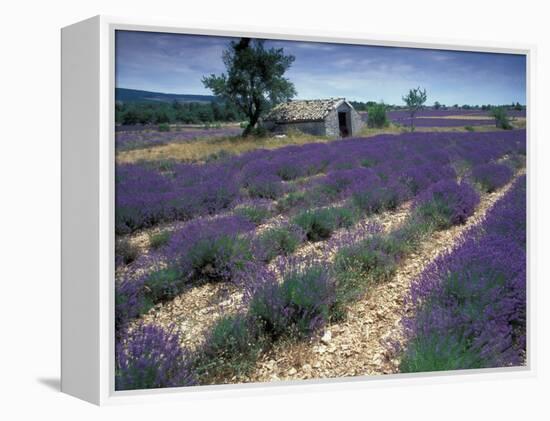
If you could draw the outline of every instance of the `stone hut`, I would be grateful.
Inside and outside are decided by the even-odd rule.
[[[343,98],[332,98],[330,99],[300,100],[290,101],[278,105],[272,109],[268,115],[264,118],[262,123],[265,128],[275,133],[284,133],[291,129],[298,130],[309,134],[323,136],[344,137],[357,135],[364,124],[360,116],[350,103]]]

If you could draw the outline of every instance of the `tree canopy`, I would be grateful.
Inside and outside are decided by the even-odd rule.
[[[504,107],[500,106],[501,107],[492,107],[490,111],[490,115],[494,117],[495,121],[496,127],[508,130],[512,129],[513,127],[510,123],[508,116]]]
[[[284,75],[294,61],[295,57],[291,55],[285,55],[282,48],[275,48],[265,49],[263,40],[242,38],[237,42],[231,42],[229,49],[225,50],[222,57],[227,72],[217,76],[213,74],[202,79],[204,86],[212,90],[214,94],[232,104],[248,118],[248,124],[244,131],[243,136],[249,135],[255,127],[261,116],[275,105],[290,99],[296,95],[295,87]]]
[[[414,130],[414,117],[417,111],[422,108],[427,99],[427,94],[425,89],[418,88],[410,89],[408,94],[402,97],[403,100],[408,107],[411,118],[411,131]]]

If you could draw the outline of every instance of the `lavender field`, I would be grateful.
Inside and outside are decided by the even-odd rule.
[[[388,118],[392,123],[404,126],[410,126],[412,120],[416,127],[422,128],[441,127],[450,127],[463,128],[467,126],[471,127],[486,126],[495,126],[495,119],[490,115],[489,111],[479,110],[457,109],[435,110],[437,109],[425,109],[420,111],[415,115],[415,119],[411,119],[409,111],[405,110],[394,110],[387,113]],[[511,119],[525,119],[526,115],[526,111],[510,110],[507,113]],[[367,119],[367,113],[365,112],[361,114],[365,122]]]
[[[518,129],[481,132],[416,132],[305,143],[217,156],[209,161],[191,163],[156,159],[139,162],[119,162],[116,167],[116,386],[117,390],[422,371],[525,365],[525,235],[525,179],[526,131]],[[226,129],[211,129],[206,133],[169,132],[165,133],[117,132],[117,151],[169,143],[203,142],[231,134]],[[480,113],[464,114],[482,119],[461,119],[432,112],[417,115],[416,126],[439,119],[450,125],[495,124]],[[389,117],[406,125],[406,114],[397,112]],[[363,337],[367,325],[370,333]]]

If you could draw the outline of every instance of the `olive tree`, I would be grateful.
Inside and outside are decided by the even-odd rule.
[[[203,84],[215,94],[238,108],[249,119],[243,134],[244,138],[252,132],[262,115],[276,104],[290,99],[296,95],[295,87],[284,75],[294,61],[295,57],[291,55],[285,55],[282,48],[265,48],[263,40],[242,38],[237,42],[233,41],[227,50],[223,52],[222,59],[227,72],[218,76],[213,74],[202,79]]]

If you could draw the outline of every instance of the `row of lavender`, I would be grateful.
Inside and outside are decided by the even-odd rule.
[[[382,135],[368,139],[354,139],[285,147],[274,150],[259,150],[201,165],[166,162],[151,164],[118,164],[116,170],[116,231],[121,234],[175,220],[187,220],[197,217],[216,214],[233,208],[240,203],[256,199],[276,200],[285,195],[289,196],[282,210],[291,210],[295,206],[302,207],[308,204],[309,197],[303,193],[312,189],[319,193],[323,191],[323,185],[328,186],[324,193],[330,193],[331,189],[350,191],[349,186],[342,186],[339,181],[343,178],[360,180],[379,179],[395,183],[398,178],[412,180],[426,178],[426,174],[448,168],[450,162],[465,161],[472,165],[488,162],[508,153],[522,152],[525,148],[525,131],[484,133],[408,133],[400,136]],[[304,185],[300,180],[317,175],[325,175],[322,179]],[[335,197],[342,192],[336,190]]]
[[[416,314],[403,320],[403,325],[406,339],[402,353],[400,371],[407,372],[514,366],[524,364],[526,353],[526,176],[517,180],[512,190],[491,209],[483,223],[464,234],[455,250],[440,257],[429,266],[412,286],[409,299],[416,308]]]
[[[411,119],[410,116],[397,119],[392,119],[391,122],[406,126],[410,126],[412,122],[415,127],[465,127],[488,126],[495,126],[495,119],[464,119],[446,118],[424,117]]]
[[[488,110],[448,109],[425,109],[417,112],[415,116],[422,117],[437,117],[460,116],[472,116],[483,117],[483,116],[490,117],[490,111]],[[392,120],[410,117],[410,112],[407,110],[396,110],[388,112],[388,117]],[[507,114],[511,117],[526,117],[526,110],[507,110]]]

